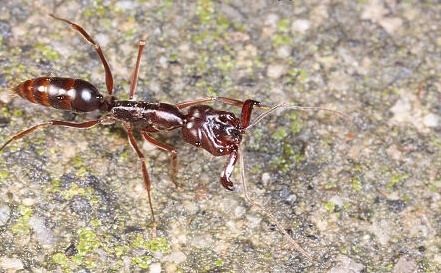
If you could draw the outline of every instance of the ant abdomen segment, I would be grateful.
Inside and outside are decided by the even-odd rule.
[[[88,112],[96,110],[108,110],[109,106],[107,101],[94,85],[84,80],[78,79],[55,77],[41,77],[25,81],[14,88],[13,91],[23,98],[33,103],[39,104],[48,107],[52,107],[57,109],[68,110],[76,112]]]

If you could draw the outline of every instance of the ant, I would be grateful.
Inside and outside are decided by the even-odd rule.
[[[138,101],[133,100],[134,93],[136,88],[142,55],[148,36],[143,37],[139,42],[135,68],[131,80],[129,95],[129,100],[119,100],[112,94],[114,86],[112,72],[101,48],[89,34],[79,25],[68,20],[49,14],[53,18],[68,24],[93,46],[100,59],[105,71],[105,79],[107,90],[107,95],[102,95],[94,85],[82,79],[55,77],[40,77],[25,81],[13,88],[14,92],[28,101],[48,107],[76,112],[91,112],[97,110],[104,113],[100,118],[79,123],[57,120],[51,120],[36,125],[16,134],[0,147],[0,152],[13,141],[21,139],[29,135],[38,129],[51,126],[60,126],[87,129],[99,125],[109,125],[119,121],[128,135],[128,141],[135,151],[141,164],[143,179],[147,192],[153,225],[155,229],[155,219],[151,195],[151,184],[144,156],[133,134],[134,129],[140,130],[141,134],[146,141],[161,149],[171,153],[171,179],[176,186],[175,176],[177,169],[177,151],[172,147],[153,138],[150,133],[180,129],[183,140],[192,145],[204,149],[215,156],[228,156],[226,163],[220,175],[220,183],[228,190],[233,191],[231,175],[238,158],[241,166],[241,176],[246,199],[251,205],[255,205],[271,218],[281,231],[290,241],[294,248],[311,260],[312,256],[302,248],[292,239],[273,215],[266,209],[248,197],[246,190],[243,161],[240,144],[245,133],[267,115],[279,108],[287,108],[301,110],[326,110],[347,116],[339,111],[317,107],[303,107],[280,104],[271,108],[262,106],[260,102],[250,99],[243,101],[225,97],[211,97],[174,104],[160,102]],[[232,112],[217,110],[210,106],[202,103],[217,101],[241,108],[240,117],[236,117]],[[250,123],[253,107],[257,107],[267,110]]]

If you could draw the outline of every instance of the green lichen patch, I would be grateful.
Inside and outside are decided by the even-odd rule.
[[[150,252],[162,252],[167,253],[170,249],[170,245],[169,245],[164,237],[159,237],[149,241],[144,239],[142,235],[138,235],[131,243],[131,247],[136,248],[140,248]]]
[[[392,189],[398,185],[402,184],[403,182],[409,178],[409,174],[405,173],[394,173],[391,177],[389,181],[386,185],[386,186],[388,189]]]
[[[20,204],[18,207],[18,211],[21,216],[15,223],[12,227],[11,229],[14,234],[29,234],[30,230],[30,226],[29,221],[33,211],[32,208],[28,207],[24,205]]]
[[[142,256],[138,255],[133,257],[132,258],[132,264],[136,266],[144,269],[149,267],[149,266],[152,262],[152,257],[147,255]]]
[[[60,57],[59,53],[51,49],[48,45],[42,44],[37,43],[35,46],[35,50],[40,53],[36,53],[39,54],[41,57],[41,55],[46,59],[50,61],[55,61],[59,59]]]

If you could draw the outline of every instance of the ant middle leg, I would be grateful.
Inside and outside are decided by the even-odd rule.
[[[141,131],[142,134],[145,139],[152,144],[161,149],[167,151],[171,153],[171,163],[170,161],[171,176],[172,182],[175,184],[176,188],[180,188],[179,184],[177,183],[175,178],[177,170],[178,162],[177,152],[176,149],[161,142],[152,137],[145,131]]]

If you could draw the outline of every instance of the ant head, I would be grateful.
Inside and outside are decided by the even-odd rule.
[[[233,113],[213,109],[211,106],[203,105],[198,105],[190,107],[185,119],[184,125],[182,128],[182,136],[185,141],[197,147],[201,147],[216,156],[231,154],[233,151],[237,151],[242,138],[243,130],[241,130],[240,120]]]

